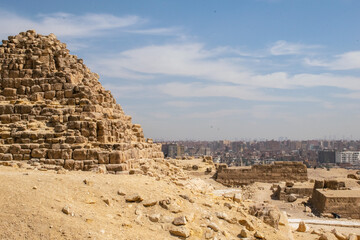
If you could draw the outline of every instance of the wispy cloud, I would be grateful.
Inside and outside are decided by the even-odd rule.
[[[0,22],[4,23],[0,29],[0,37],[5,38],[9,35],[17,34],[18,32],[25,31],[29,29],[33,29],[42,34],[46,34],[53,33],[58,36],[63,37],[80,37],[82,38],[92,36],[100,35],[105,32],[103,31],[120,29],[142,23],[144,20],[140,17],[131,15],[129,16],[119,17],[109,14],[97,14],[91,13],[80,15],[65,13],[42,14],[33,19],[23,17],[7,11],[0,10]]]
[[[292,43],[282,40],[276,42],[271,46],[269,50],[272,55],[299,55],[312,53],[308,50],[313,50],[322,47],[319,45],[308,45],[296,43]]]
[[[296,74],[292,75],[286,72],[274,72],[266,74],[260,74],[235,59],[232,55],[229,57],[229,49],[224,47],[220,48],[206,49],[203,44],[197,43],[184,43],[180,44],[151,45],[124,51],[114,55],[102,57],[103,61],[97,61],[95,67],[102,75],[120,78],[127,78],[145,80],[155,79],[160,76],[172,76],[192,79],[192,83],[197,81],[209,82],[199,90],[200,94],[205,88],[208,92],[212,91],[215,97],[217,93],[223,95],[219,90],[227,91],[229,97],[251,99],[252,95],[258,97],[264,95],[258,90],[262,88],[281,89],[309,88],[313,87],[326,86],[349,89],[360,89],[360,78],[349,76],[330,73],[315,74],[305,73]],[[186,84],[177,87],[185,87],[187,91],[192,89]],[[278,99],[276,96],[274,97],[262,97],[259,99]],[[225,83],[219,89],[216,83]],[[171,87],[179,83],[172,83]],[[196,89],[197,84],[193,84],[194,86]]]
[[[360,51],[350,51],[352,52],[348,52],[335,56],[335,60],[329,61],[325,60],[313,59],[306,58],[305,61],[306,64],[311,66],[320,67],[324,67],[333,70],[345,70],[360,69]]]

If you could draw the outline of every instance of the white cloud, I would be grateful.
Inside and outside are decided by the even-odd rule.
[[[260,74],[251,71],[251,69],[244,67],[241,61],[237,61],[232,57],[228,58],[229,48],[221,48],[205,49],[203,44],[195,43],[185,43],[181,44],[153,45],[124,51],[115,55],[102,57],[102,62],[97,61],[95,67],[102,75],[107,76],[120,78],[143,79],[156,79],[156,77],[163,76],[189,78],[195,78],[200,80],[209,82],[207,92],[212,91],[214,96],[219,93],[216,85],[210,87],[211,83],[230,83],[235,85],[222,86],[228,93],[229,97],[241,98],[245,95],[248,100],[252,95],[257,96],[262,96],[256,89],[264,88],[279,89],[292,89],[310,87],[328,86],[349,89],[360,89],[360,78],[356,77],[328,73],[318,74],[310,74],[306,73],[291,75],[285,72],[275,72],[267,74]],[[237,93],[241,92],[241,96]]]
[[[201,106],[208,105],[207,103],[198,102],[190,101],[169,101],[165,103],[166,105],[179,108],[186,108],[197,107]]]
[[[138,34],[151,35],[179,35],[180,29],[178,28],[152,28],[150,29],[143,29],[133,30],[129,30],[126,32]]]
[[[43,15],[39,15],[34,19],[23,17],[6,11],[0,10],[0,22],[4,23],[0,29],[0,37],[5,38],[10,35],[13,35],[29,29],[35,29],[38,33],[45,34],[53,33],[58,36],[63,37],[86,37],[100,35],[107,30],[113,30],[125,28],[145,21],[137,16],[129,16],[119,17],[109,14],[92,14],[90,13],[82,15],[76,15],[65,13],[56,13]]]
[[[273,46],[270,49],[270,53],[273,55],[296,55],[307,54],[309,53],[308,50],[311,50],[322,47],[318,45],[308,45],[296,43],[290,43],[286,41],[281,40],[276,42],[275,42]]]
[[[335,56],[335,60],[331,61],[322,60],[314,59],[310,59],[306,58],[305,61],[306,64],[312,66],[320,67],[324,67],[333,70],[345,70],[360,69],[360,51],[350,51],[352,52],[347,52],[340,55]]]

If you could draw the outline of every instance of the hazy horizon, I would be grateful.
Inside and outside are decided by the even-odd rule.
[[[360,1],[351,0],[287,1],[283,0],[205,1],[110,1],[104,3],[92,0],[51,2],[47,1],[0,1],[1,40],[31,28],[42,34],[54,33],[61,41],[67,43],[70,53],[84,59],[84,63],[93,71],[100,75],[100,81],[106,89],[110,90],[127,115],[131,115],[134,122],[142,125],[146,137],[156,139],[198,139],[204,140],[227,139],[277,139],[282,136],[291,139],[320,139],[333,138],[360,139],[360,129],[358,125],[360,118],[360,47],[359,16]]]

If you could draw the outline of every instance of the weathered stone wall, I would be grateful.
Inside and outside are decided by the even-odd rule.
[[[273,183],[283,181],[307,181],[307,169],[305,165],[299,162],[275,162],[274,164],[266,165],[255,165],[251,167],[234,167],[228,168],[222,165],[218,167],[216,175],[216,180],[221,183],[225,185],[231,186],[236,185],[243,185],[250,184],[256,182],[264,182]]]
[[[311,200],[312,205],[318,212],[322,214],[331,213],[335,213],[339,215],[343,218],[348,218],[348,217],[356,219],[360,219],[360,190],[338,190],[318,189],[314,189],[314,191]]]
[[[82,60],[70,54],[65,44],[56,39],[55,35],[43,36],[31,30],[1,41],[0,50],[0,161],[20,160],[59,165],[69,169],[89,170],[99,164],[105,164],[109,171],[121,171],[136,167],[139,158],[163,158],[160,144],[154,144],[151,139],[145,139],[141,126],[137,124],[132,124],[130,116],[125,115],[120,105],[117,104],[111,93],[103,88],[98,80],[99,76],[91,71],[84,65]]]

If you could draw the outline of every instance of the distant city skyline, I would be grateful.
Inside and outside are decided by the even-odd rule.
[[[360,74],[360,14],[360,2],[355,0],[293,0],[193,1],[167,1],[163,0],[147,1],[103,1],[87,0],[54,2],[50,1],[0,1],[1,40],[29,29],[34,29],[41,34],[53,33],[63,42],[67,43],[70,53],[84,59],[84,63],[93,71],[100,75],[100,81],[106,89],[110,90],[127,115],[132,115],[134,123],[141,123],[146,137],[161,140],[195,140],[278,139],[282,137],[294,140],[325,139],[360,139]]]

